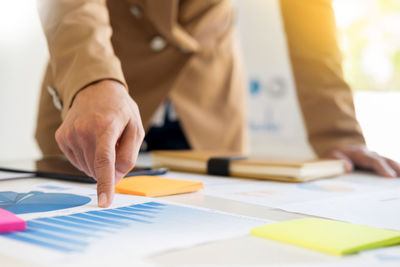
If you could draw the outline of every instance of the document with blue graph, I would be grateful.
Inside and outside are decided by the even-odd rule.
[[[117,194],[111,207],[106,209],[97,208],[96,192],[94,188],[77,187],[62,183],[50,183],[28,188],[20,188],[7,191],[0,191],[0,208],[6,209],[16,214],[27,221],[27,231],[4,234],[0,235],[0,250],[12,256],[23,257],[30,260],[45,261],[53,263],[71,261],[77,258],[92,257],[115,256],[125,254],[143,256],[168,250],[187,247],[203,243],[246,235],[252,228],[268,223],[264,220],[227,214],[210,210],[169,203],[155,199]]]

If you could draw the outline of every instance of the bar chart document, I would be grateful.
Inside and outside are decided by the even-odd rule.
[[[115,258],[119,255],[134,255],[141,257],[168,250],[188,247],[204,243],[246,235],[253,228],[269,222],[249,217],[238,216],[211,210],[168,203],[157,199],[116,194],[113,204],[110,208],[102,209],[97,207],[97,197],[95,188],[90,188],[77,187],[62,183],[50,183],[28,188],[13,188],[8,191],[0,191],[0,207],[15,213],[27,221],[27,230],[23,232],[8,233],[0,235],[0,251],[9,255],[43,263],[43,259],[50,263],[73,262],[78,259],[94,257],[98,259],[107,256]]]

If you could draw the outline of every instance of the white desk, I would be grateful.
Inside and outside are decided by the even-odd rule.
[[[274,266],[278,265],[291,266],[294,264],[297,266],[313,266],[312,264],[323,264],[323,266],[342,266],[348,264],[348,266],[355,266],[359,265],[368,266],[376,266],[377,262],[371,252],[366,252],[361,255],[350,256],[343,258],[328,255],[309,250],[254,237],[249,235],[244,237],[205,244],[190,248],[162,253],[148,258],[149,262],[162,266],[199,266],[207,264],[208,266],[225,264],[223,265],[265,265]],[[294,214],[279,210],[209,196],[205,195],[201,192],[165,197],[163,199],[173,202],[208,208],[231,213],[262,218],[279,221],[304,217],[304,215]],[[15,186],[28,185],[35,185],[48,182],[51,180],[38,178],[25,179],[8,181],[0,181],[0,190],[2,191]],[[10,258],[5,256],[0,252],[0,266],[26,266],[29,264],[16,259]],[[398,249],[399,260],[384,262],[390,266],[400,266],[400,249]],[[126,260],[126,265],[131,266],[132,262]],[[81,184],[82,186],[91,187],[95,185]]]

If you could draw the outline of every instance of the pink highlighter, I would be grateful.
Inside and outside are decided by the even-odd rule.
[[[5,233],[17,231],[25,231],[26,229],[26,222],[12,213],[6,210],[0,208],[0,234]]]

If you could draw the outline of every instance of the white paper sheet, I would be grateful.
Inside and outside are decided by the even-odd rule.
[[[296,263],[290,264],[277,264],[271,266],[288,267],[352,267],[356,267],[360,266],[365,267],[396,267],[400,266],[400,246],[389,247],[381,248],[370,250],[363,251],[357,254],[348,255],[344,257],[335,257],[318,259],[317,257],[307,262],[304,260],[300,260]]]
[[[182,205],[172,204],[156,199],[116,194],[112,207],[105,209],[97,208],[95,189],[76,187],[63,183],[51,183],[29,188],[13,188],[8,191],[0,191],[0,207],[6,208],[28,221],[28,231],[0,236],[0,252],[8,255],[48,264],[81,262],[91,258],[96,259],[117,258],[129,255],[133,258],[138,258],[158,252],[191,246],[203,243],[246,235],[254,227],[267,223],[269,221],[218,212],[206,209],[194,208]],[[35,208],[37,212],[28,212]]]
[[[351,196],[338,197],[319,201],[312,201],[280,206],[280,208],[288,211],[300,213],[344,221],[359,224],[395,230],[400,230],[400,217],[399,213],[400,209],[400,188],[387,190],[377,192],[373,192],[366,194]]]
[[[204,194],[222,198],[275,208],[278,208],[282,205],[310,201],[319,201],[325,199],[333,198],[338,196],[355,195],[377,191],[377,186],[348,181],[336,178],[327,179],[304,183],[290,183],[267,181],[256,181],[252,180],[239,182],[230,184],[226,184],[206,186],[204,190]]]
[[[307,201],[314,201],[349,195],[355,195],[389,189],[396,187],[400,187],[400,179],[390,179],[381,177],[371,173],[360,172],[343,175],[339,177],[330,178],[304,183],[293,183],[279,182],[231,177],[227,177],[174,172],[168,172],[164,177],[197,181],[203,182],[205,187],[202,193],[215,197],[243,202],[258,205],[274,208],[278,208],[282,205]]]

